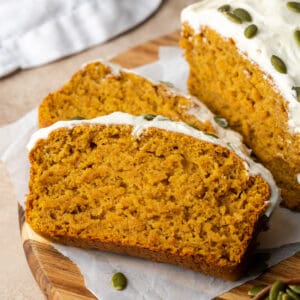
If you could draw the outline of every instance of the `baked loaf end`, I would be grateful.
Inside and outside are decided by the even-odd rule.
[[[190,75],[188,81],[189,91],[200,99],[215,113],[223,116],[229,121],[230,127],[242,134],[245,144],[251,148],[257,157],[272,173],[277,184],[282,191],[283,205],[288,208],[300,211],[300,134],[292,134],[288,126],[288,104],[272,83],[272,79],[261,70],[256,63],[250,60],[240,52],[233,39],[225,38],[207,26],[203,26],[200,33],[196,32],[187,23],[183,23],[180,45],[185,49],[185,55],[190,67]],[[255,42],[249,40],[249,44]]]
[[[245,162],[230,149],[180,133],[157,128],[148,128],[137,136],[132,135],[133,126],[124,125],[82,124],[71,128],[60,128],[51,132],[47,138],[39,140],[30,152],[31,169],[30,174],[30,189],[26,205],[26,220],[35,231],[54,241],[75,246],[93,248],[147,258],[156,261],[177,264],[210,275],[230,280],[236,280],[241,276],[246,266],[246,259],[251,251],[253,241],[260,228],[270,195],[269,184],[259,175],[250,175],[245,166]]]
[[[149,114],[162,115],[176,121],[183,121],[194,125],[201,130],[212,133],[216,132],[214,125],[211,121],[205,117],[200,119],[189,113],[190,108],[196,109],[204,105],[200,103],[196,99],[192,100],[189,96],[184,96],[176,90],[163,83],[155,83],[143,77],[128,70],[112,70],[119,68],[112,65],[110,66],[100,62],[94,62],[88,64],[82,69],[77,72],[62,88],[48,95],[42,102],[39,108],[39,128],[48,126],[60,120],[69,120],[77,116],[87,119],[91,119],[118,111],[136,115]],[[205,106],[204,110],[206,115],[208,114]]]

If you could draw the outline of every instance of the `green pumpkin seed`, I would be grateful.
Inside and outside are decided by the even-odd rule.
[[[283,296],[285,293],[282,291],[281,291],[278,293],[277,300],[282,300]]]
[[[191,123],[186,123],[187,125],[197,130],[199,130],[199,128],[195,125]]]
[[[300,295],[300,285],[290,285],[288,286],[294,293],[295,291],[295,293]],[[299,89],[299,96],[300,94],[300,87],[298,87]]]
[[[227,128],[228,126],[228,121],[224,118],[217,116],[215,116],[214,119],[215,122],[220,126],[224,128]]]
[[[269,294],[270,300],[277,300],[277,297],[280,291],[283,291],[285,286],[283,282],[279,280],[278,280],[274,282],[270,290]]]
[[[286,5],[289,9],[295,12],[300,13],[300,2],[287,2]]]
[[[294,291],[289,288],[288,289],[287,287],[286,292],[290,297],[291,299],[296,300],[300,300],[300,296],[295,293]]]
[[[235,23],[241,24],[243,22],[241,18],[240,18],[236,15],[230,12],[224,12],[224,15],[231,21]]]
[[[245,37],[249,39],[253,38],[257,33],[258,29],[258,27],[254,24],[253,24],[249,25],[249,26],[245,28],[244,33]]]
[[[237,8],[233,10],[233,14],[241,19],[242,21],[247,22],[251,22],[252,20],[252,18],[248,11],[242,8]]]
[[[292,300],[292,298],[287,294],[285,293],[283,294],[281,299],[284,300]]]
[[[117,290],[121,290],[125,289],[125,288],[127,284],[127,280],[124,274],[119,272],[117,272],[112,276],[111,281],[112,286]]]
[[[213,137],[217,139],[218,139],[220,138],[216,135],[212,133],[210,133],[204,132],[205,135]]]
[[[70,119],[71,120],[84,120],[85,118],[80,116],[76,116]]]
[[[298,29],[299,30],[295,30],[294,35],[294,37],[299,47],[300,45],[300,30]]]
[[[160,83],[172,88],[175,86],[170,82],[166,81],[165,81],[159,81]]]
[[[255,296],[261,291],[265,288],[266,288],[266,285],[257,285],[259,286],[255,286],[251,288],[248,292],[248,294],[250,297],[254,297]]]
[[[300,87],[293,87],[292,89],[296,91],[296,94],[298,102],[300,102]],[[300,290],[300,285],[299,287],[299,292]]]
[[[150,114],[147,114],[143,115],[144,119],[148,121],[152,121],[156,116],[157,115]]]
[[[231,5],[224,5],[220,6],[217,10],[220,12],[225,12],[229,11],[231,7],[229,6]]]
[[[278,56],[272,55],[271,59],[271,63],[276,70],[281,73],[286,74],[287,72],[287,68],[285,64]]]

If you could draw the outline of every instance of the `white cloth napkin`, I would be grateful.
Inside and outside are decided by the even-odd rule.
[[[162,0],[64,0],[0,0],[0,77],[8,74],[20,68],[28,68],[37,66],[83,50],[109,39],[135,26],[147,18],[159,7]]]

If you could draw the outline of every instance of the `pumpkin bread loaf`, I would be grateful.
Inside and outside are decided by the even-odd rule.
[[[56,242],[87,248],[93,248],[147,258],[155,261],[175,264],[211,275],[231,280],[237,280],[244,270],[256,236],[263,222],[273,209],[278,197],[278,192],[269,172],[242,153],[236,145],[229,145],[216,137],[197,130],[184,123],[173,122],[163,117],[150,118],[142,116],[138,117],[123,113],[114,113],[110,115],[90,120],[59,122],[49,127],[41,129],[33,136],[29,144],[31,165],[29,191],[26,204],[26,220],[36,232]]]
[[[282,189],[283,205],[291,209],[300,211],[300,70],[299,66],[300,58],[300,47],[299,6],[287,2],[279,0],[227,0],[205,0],[187,7],[182,13],[182,26],[181,45],[185,51],[185,56],[190,67],[190,73],[188,81],[189,91],[203,101],[213,112],[226,118],[229,122],[230,127],[241,133],[247,146],[251,148],[257,157],[272,173],[278,185]]]

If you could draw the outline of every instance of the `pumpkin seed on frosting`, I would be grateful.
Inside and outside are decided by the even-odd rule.
[[[240,18],[236,15],[230,12],[225,12],[224,14],[227,18],[229,20],[232,22],[239,24],[243,23],[242,19]]]
[[[293,87],[292,89],[296,91],[296,94],[298,102],[300,102],[300,86],[298,87]]]
[[[251,22],[252,20],[252,18],[249,12],[246,10],[242,8],[237,8],[233,10],[233,14],[238,17],[244,22]]]
[[[296,31],[295,29],[294,36],[294,37],[299,47],[300,45],[300,31],[298,28]]]
[[[300,13],[300,2],[287,2],[286,4],[287,8],[288,8],[293,11],[299,13]]]
[[[83,120],[86,118],[79,116],[74,116],[76,117],[73,117],[69,120]]]
[[[280,73],[286,74],[287,72],[287,68],[285,64],[278,56],[274,55],[272,55],[271,59],[271,63],[276,70]]]
[[[143,118],[148,121],[151,121],[157,116],[153,114],[146,114],[142,116],[144,117]]]
[[[244,34],[246,38],[250,39],[252,38],[257,34],[258,28],[255,24],[250,24],[252,25],[247,26],[244,31]]]
[[[228,121],[224,118],[217,116],[215,116],[214,119],[215,122],[220,126],[224,128],[227,128],[228,126]]]
[[[230,11],[230,7],[231,9],[230,5],[224,5],[220,6],[217,10],[220,12],[226,12]]]

